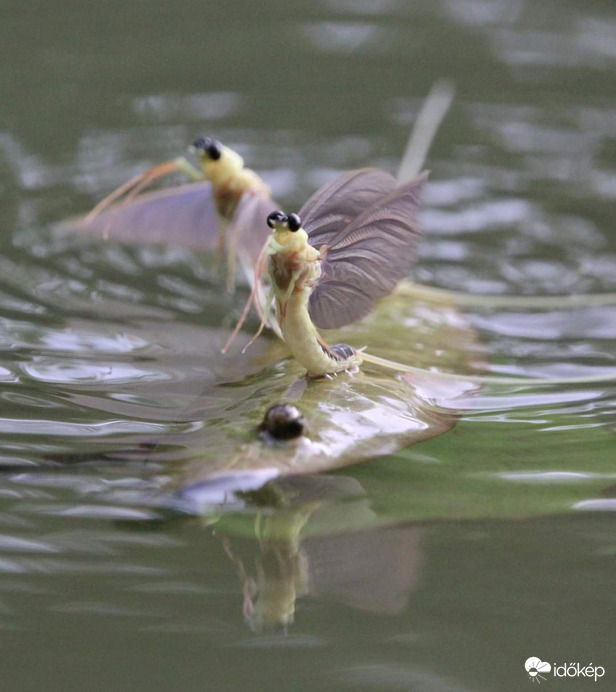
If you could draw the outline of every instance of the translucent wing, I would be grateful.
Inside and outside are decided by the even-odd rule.
[[[60,226],[61,230],[70,231],[130,244],[160,244],[179,245],[200,249],[206,249],[216,247],[219,235],[219,222],[210,183],[204,182],[184,185],[166,190],[142,195],[127,204],[118,203],[90,221],[87,217],[80,217],[66,222]]]
[[[374,168],[366,168],[352,171],[338,177],[317,191],[303,206],[299,212],[304,228],[310,237],[310,243],[318,249],[323,245],[331,245],[331,238],[360,214],[364,210],[393,191],[397,185],[393,176],[383,170]]]
[[[323,248],[322,276],[309,298],[309,313],[315,325],[321,328],[337,328],[360,319],[372,310],[377,300],[391,293],[397,284],[408,272],[413,262],[420,233],[417,218],[420,191],[428,175],[424,174],[414,180],[398,188],[367,208],[351,222],[337,232],[329,231],[327,248]]]
[[[267,240],[271,234],[271,230],[267,225],[267,218],[271,212],[277,209],[277,205],[270,198],[248,193],[244,193],[238,204],[225,234],[225,238],[227,261],[227,287],[231,292],[236,282],[236,267],[238,263],[250,286],[254,287],[255,267],[259,256]],[[256,287],[258,304],[264,306],[266,302],[262,282],[258,281],[260,286]]]
[[[270,198],[248,193],[245,193],[240,200],[234,213],[226,236],[227,250],[228,254],[240,248],[247,254],[253,265],[264,244],[271,234],[271,230],[267,225],[267,217],[273,211],[279,208],[275,202]]]

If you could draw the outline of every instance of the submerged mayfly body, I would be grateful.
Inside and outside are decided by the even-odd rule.
[[[237,258],[244,254],[246,268],[253,263],[269,232],[265,219],[276,206],[272,200],[270,187],[253,171],[245,166],[243,158],[232,149],[209,137],[200,137],[189,148],[199,158],[200,170],[183,157],[163,163],[148,170],[119,187],[95,207],[85,219],[87,225],[100,227],[105,237],[109,237],[112,232],[117,239],[146,240],[155,234],[158,242],[178,242],[175,229],[193,245],[207,246],[215,238],[219,258],[227,250],[227,286],[230,290],[234,288]],[[145,197],[142,205],[137,195],[153,182],[174,172],[182,172],[197,184],[184,186]],[[184,217],[191,209],[194,213],[188,219]],[[176,224],[174,216],[181,218],[181,224]],[[108,208],[123,196],[123,201]],[[214,224],[205,221],[216,218]]]
[[[259,284],[267,260],[267,270],[271,283],[270,302],[262,314],[262,328],[268,317],[268,309],[274,302],[282,336],[294,356],[306,369],[309,377],[320,377],[355,368],[362,362],[362,355],[348,344],[329,347],[316,330],[342,327],[360,319],[373,310],[377,300],[390,294],[402,278],[407,275],[414,260],[419,231],[416,215],[421,188],[427,177],[425,173],[400,187],[393,176],[381,170],[368,168],[350,172],[335,179],[315,193],[297,214],[287,215],[280,211],[270,212],[267,222],[272,232],[255,266],[255,285]],[[241,319],[224,350],[228,347],[240,327],[250,305],[250,299]]]

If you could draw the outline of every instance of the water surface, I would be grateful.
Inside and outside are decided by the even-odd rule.
[[[614,384],[489,387],[460,398],[445,433],[386,457],[319,476],[274,484],[266,496],[246,496],[223,512],[181,516],[159,508],[160,499],[200,474],[214,427],[267,402],[273,377],[288,377],[288,361],[222,360],[218,351],[244,300],[224,295],[210,262],[185,248],[122,247],[56,236],[52,223],[86,210],[117,185],[152,164],[180,154],[197,133],[212,134],[236,149],[269,181],[282,205],[292,211],[333,174],[353,167],[376,165],[395,171],[414,117],[431,84],[443,75],[456,81],[457,97],[431,152],[423,215],[425,235],[414,277],[430,286],[510,296],[613,292],[616,281],[615,69],[616,12],[605,3],[478,0],[332,2],[188,3],[172,10],[163,3],[3,3],[0,143],[0,381],[0,601],[5,685],[11,689],[241,689],[518,690],[530,684],[522,664],[528,657],[604,665],[606,689],[616,671],[612,622],[614,555]],[[463,344],[452,339],[435,356],[444,368],[484,366],[498,375],[576,376],[606,374],[615,368],[616,310],[606,306],[569,309],[467,309],[462,319],[474,338]],[[425,304],[414,315],[409,355],[421,361],[422,346],[445,318]],[[546,685],[578,690],[596,683],[548,680]]]

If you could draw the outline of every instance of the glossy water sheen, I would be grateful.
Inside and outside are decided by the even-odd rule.
[[[240,151],[265,177],[290,211],[337,171],[372,164],[394,171],[422,98],[436,78],[450,76],[459,88],[456,100],[433,148],[423,218],[426,235],[414,277],[426,283],[464,291],[531,295],[612,292],[616,283],[616,96],[616,12],[608,2],[500,0],[269,2],[99,3],[53,1],[2,4],[0,164],[0,464],[0,620],[5,689],[122,690],[216,689],[521,690],[531,684],[522,666],[528,657],[605,666],[603,682],[547,680],[546,689],[613,688],[616,665],[614,650],[614,385],[487,388],[468,392],[440,414],[443,434],[392,456],[326,475],[283,481],[212,514],[221,497],[196,491],[208,464],[224,463],[227,440],[251,434],[242,427],[289,376],[289,361],[254,362],[268,347],[264,340],[249,359],[217,353],[244,299],[223,295],[210,264],[184,248],[130,248],[55,237],[51,223],[86,210],[114,187],[147,166],[177,155],[199,133],[211,133]],[[604,307],[541,311],[477,309],[467,312],[463,340],[452,337],[436,348],[433,337],[447,320],[433,308],[422,306],[404,324],[416,331],[408,354],[456,371],[488,362],[493,373],[565,377],[611,372],[616,366],[616,309]],[[194,510],[194,502],[208,510],[198,519],[173,510]]]

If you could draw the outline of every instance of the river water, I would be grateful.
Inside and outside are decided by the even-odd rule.
[[[268,384],[279,365],[258,373],[247,361],[222,359],[218,350],[246,295],[227,296],[207,260],[183,247],[132,247],[61,236],[53,231],[57,221],[86,211],[113,188],[149,166],[181,154],[197,134],[211,134],[236,149],[267,179],[284,208],[297,209],[315,189],[339,171],[374,164],[395,172],[415,115],[431,85],[442,76],[454,80],[457,96],[429,155],[431,177],[422,208],[424,236],[414,278],[425,284],[476,294],[537,296],[610,293],[616,284],[616,96],[616,9],[607,3],[578,0],[398,0],[246,3],[232,0],[172,5],[157,0],[108,3],[74,0],[14,3],[1,2],[0,137],[0,621],[5,689],[94,690],[521,690],[533,683],[523,665],[528,658],[605,667],[602,680],[547,678],[546,686],[566,690],[613,686],[615,523],[614,415],[616,386],[608,380],[585,385],[493,386],[468,395],[436,436],[402,451],[327,474],[280,482],[267,497],[192,515],[166,501],[219,451],[211,436],[224,415],[269,403]],[[474,338],[434,349],[455,370],[471,350],[493,374],[560,378],[610,375],[616,364],[616,307],[467,307],[463,319]],[[419,354],[428,318],[420,313],[413,349]],[[249,380],[253,399],[239,397]]]

